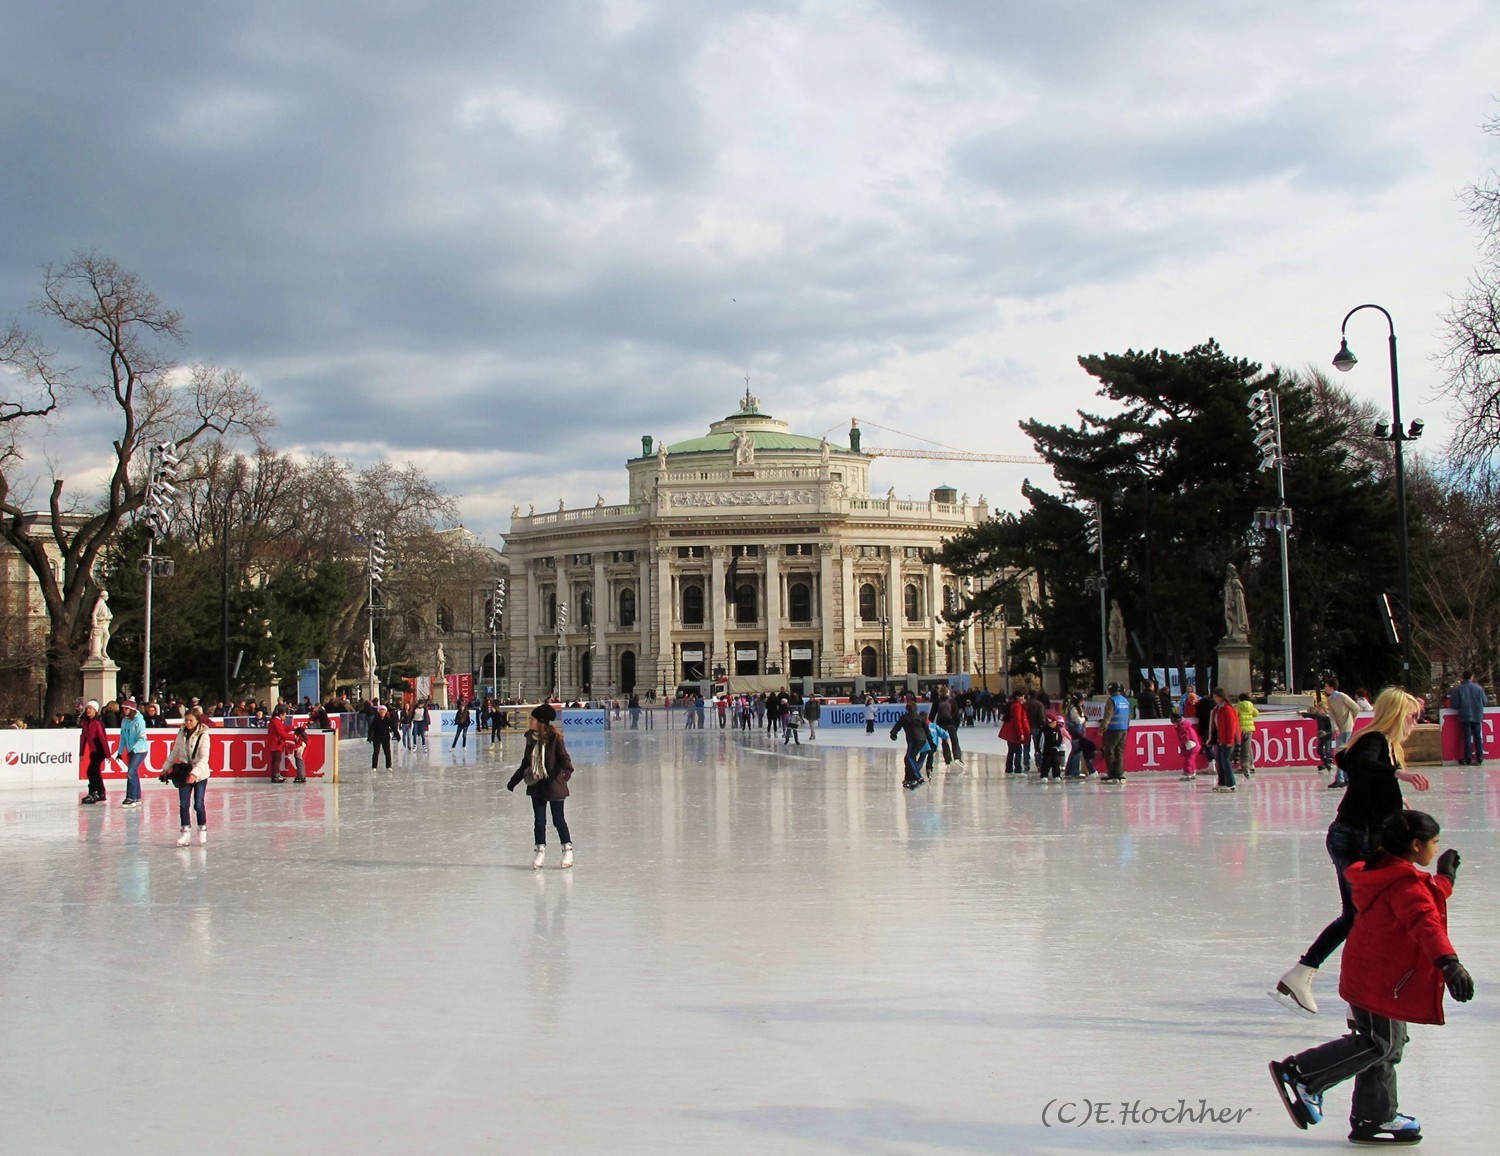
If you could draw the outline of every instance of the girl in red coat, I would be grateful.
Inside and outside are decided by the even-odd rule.
[[[1024,696],[1018,693],[1010,702],[1006,710],[1005,720],[997,736],[1007,743],[1006,774],[1024,774],[1024,761],[1031,735],[1031,729]]]
[[[80,762],[86,771],[89,789],[79,802],[85,806],[104,802],[106,797],[102,771],[110,757],[105,727],[100,718],[100,704],[95,700],[90,700],[84,708],[80,722]]]
[[[1369,862],[1355,863],[1345,872],[1358,912],[1344,949],[1339,992],[1350,1005],[1350,1034],[1270,1065],[1273,1081],[1293,1121],[1302,1130],[1322,1119],[1322,1092],[1347,1078],[1354,1077],[1350,1141],[1369,1144],[1416,1143],[1422,1138],[1418,1119],[1398,1112],[1395,1066],[1402,1058],[1409,1023],[1443,1024],[1443,987],[1460,1003],[1473,999],[1474,981],[1459,961],[1447,934],[1446,908],[1461,858],[1455,849],[1438,854],[1439,824],[1424,812],[1402,811],[1391,817],[1381,833],[1380,850]],[[1435,875],[1421,870],[1437,860]]]
[[[1243,737],[1238,709],[1223,688],[1215,687],[1212,691],[1213,709],[1211,717],[1211,734],[1214,761],[1217,773],[1217,785],[1212,789],[1216,792],[1234,792],[1236,788],[1233,757]]]

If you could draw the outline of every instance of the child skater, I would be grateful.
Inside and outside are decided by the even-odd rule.
[[[574,769],[560,730],[553,726],[557,714],[551,705],[543,703],[533,709],[529,718],[525,752],[518,768],[506,785],[511,792],[524,779],[527,784],[526,791],[532,800],[534,816],[534,849],[533,868],[541,869],[545,861],[545,839],[547,811],[550,806],[553,825],[562,844],[561,869],[573,866],[573,847],[564,812],[565,802],[570,793],[568,784]]]
[[[1062,750],[1063,736],[1062,721],[1059,715],[1054,712],[1048,712],[1044,719],[1042,752],[1038,767],[1039,781],[1045,781],[1050,776],[1052,780],[1060,781],[1063,773],[1063,759]]]
[[[1198,746],[1195,729],[1175,710],[1171,717],[1182,763],[1181,781],[1192,782],[1196,779],[1195,763]]]
[[[1303,1129],[1322,1120],[1322,1094],[1329,1088],[1353,1076],[1350,1141],[1363,1144],[1409,1144],[1421,1141],[1420,1121],[1398,1111],[1395,1065],[1401,1061],[1409,1023],[1443,1024],[1443,987],[1460,1003],[1473,998],[1473,979],[1460,962],[1446,932],[1446,901],[1452,893],[1461,856],[1451,848],[1438,855],[1439,824],[1427,813],[1405,810],[1394,813],[1382,829],[1377,852],[1366,862],[1355,862],[1345,873],[1358,913],[1344,948],[1339,992],[1350,1005],[1350,1034],[1269,1065],[1273,1081],[1294,1123]],[[1419,870],[1437,859],[1435,875]]]

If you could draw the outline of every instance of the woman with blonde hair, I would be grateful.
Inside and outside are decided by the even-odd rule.
[[[187,847],[191,840],[191,817],[196,813],[200,845],[207,845],[205,796],[209,770],[210,739],[200,709],[190,707],[185,711],[183,724],[174,741],[168,757],[168,770],[160,777],[163,783],[169,782],[178,788],[181,831],[176,846]]]
[[[1400,785],[1402,781],[1422,792],[1431,786],[1424,774],[1406,771],[1404,745],[1421,719],[1422,702],[1399,687],[1388,687],[1375,699],[1373,720],[1338,757],[1349,782],[1324,842],[1334,866],[1341,900],[1341,911],[1302,956],[1298,964],[1282,975],[1270,995],[1288,1008],[1310,1015],[1318,1012],[1311,986],[1318,967],[1345,941],[1354,922],[1355,908],[1345,873],[1354,863],[1368,860],[1377,845],[1378,835],[1388,820],[1404,808]]]

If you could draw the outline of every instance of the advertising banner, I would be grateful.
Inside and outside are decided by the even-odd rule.
[[[78,780],[80,773],[78,759],[79,731],[71,729],[33,730],[0,730],[0,789],[68,785]]]
[[[833,705],[825,703],[822,708],[822,716],[818,726],[825,727],[864,727],[865,709],[863,704]],[[876,708],[875,723],[877,727],[891,728],[905,712],[904,704],[878,704]],[[930,703],[918,702],[919,712],[926,716]]]
[[[596,710],[586,709],[564,709],[559,712],[562,726],[568,731],[578,730],[605,731],[607,724],[606,711],[601,709]]]
[[[1462,733],[1457,711],[1443,709],[1440,713],[1441,752],[1444,763],[1457,762],[1462,756]],[[1484,758],[1500,758],[1500,707],[1485,709],[1481,730],[1482,754]]]

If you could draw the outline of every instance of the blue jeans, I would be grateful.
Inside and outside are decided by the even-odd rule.
[[[923,756],[921,746],[913,747],[908,745],[904,758],[905,779],[909,781],[922,779],[921,767]]]
[[[1352,927],[1356,913],[1350,888],[1343,873],[1354,863],[1366,860],[1369,855],[1369,845],[1365,832],[1334,821],[1328,828],[1325,845],[1334,866],[1342,906],[1340,915],[1325,928],[1301,958],[1300,962],[1316,969],[1345,941]]]
[[[206,818],[205,795],[207,784],[207,779],[201,779],[194,783],[179,787],[179,806],[181,827],[186,828],[190,827],[190,807],[196,814],[199,828],[206,828]]]
[[[1484,759],[1482,728],[1482,722],[1460,722],[1462,741],[1462,758],[1466,761],[1477,764]]]
[[[1233,766],[1233,756],[1235,748],[1231,745],[1223,743],[1217,743],[1214,747],[1214,759],[1217,775],[1217,782],[1219,786],[1228,787],[1236,787],[1236,781]]]
[[[546,817],[549,801],[553,824],[562,843],[571,844],[570,832],[564,814],[565,799],[548,800],[539,789],[536,794],[531,795],[534,813],[534,841],[536,845],[544,845],[546,841]]]
[[[467,739],[468,723],[457,727],[450,749],[457,747],[461,743],[466,749],[467,743]]]
[[[128,757],[127,770],[126,801],[140,800],[141,796],[139,773],[147,758],[147,752],[131,752]]]

